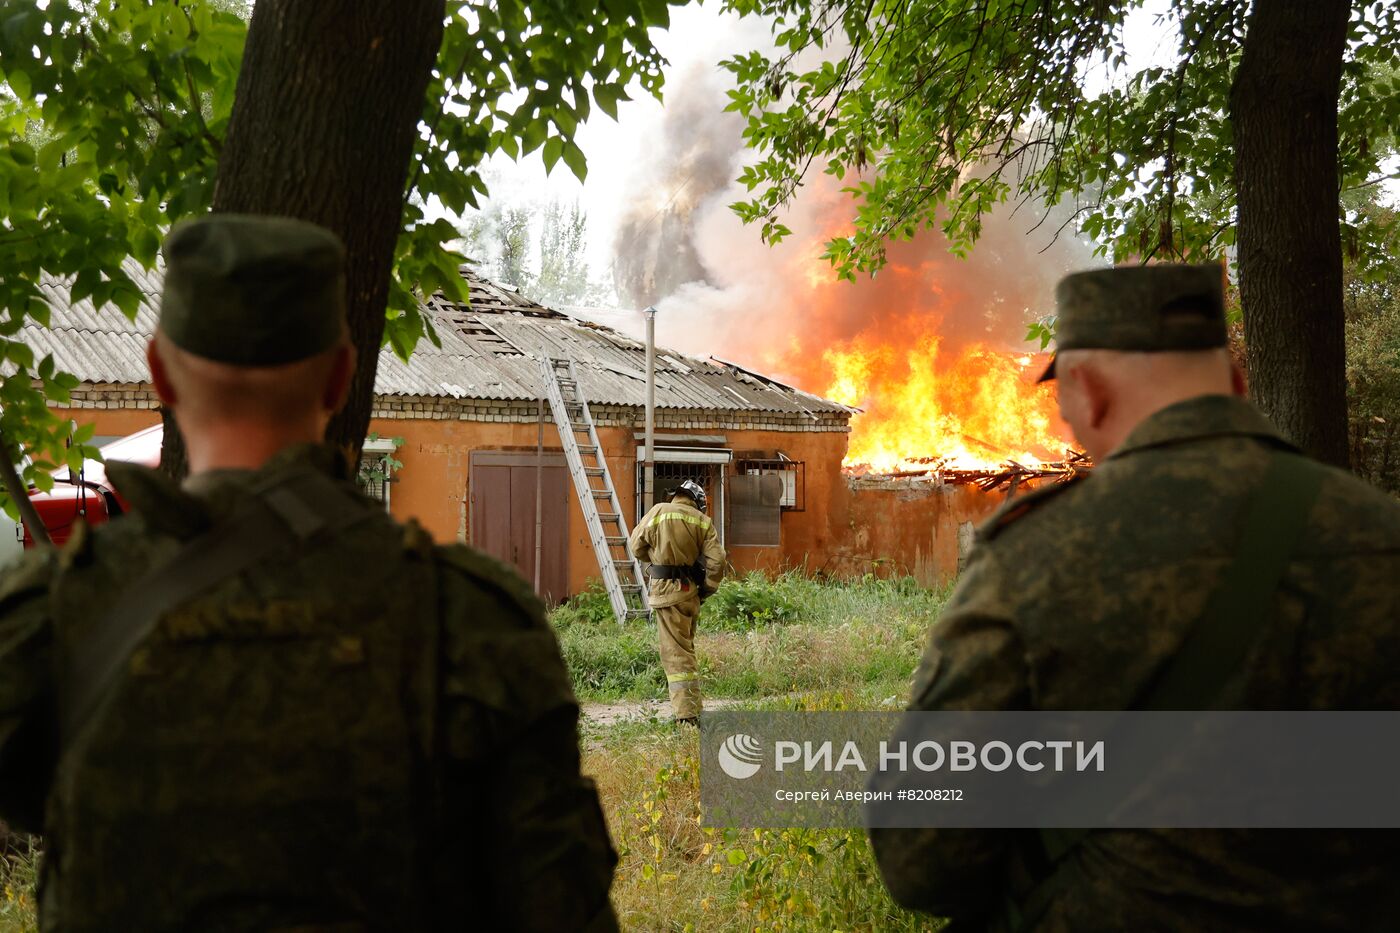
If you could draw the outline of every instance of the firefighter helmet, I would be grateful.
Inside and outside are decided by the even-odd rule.
[[[687,479],[674,489],[673,495],[684,495],[690,497],[695,503],[697,508],[702,511],[706,511],[707,496],[703,487],[693,480]]]

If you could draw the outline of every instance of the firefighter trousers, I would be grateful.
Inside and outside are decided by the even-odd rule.
[[[666,674],[674,716],[678,719],[697,717],[701,709],[701,690],[694,640],[696,624],[701,608],[700,599],[696,596],[676,605],[652,609],[657,623],[661,663]]]

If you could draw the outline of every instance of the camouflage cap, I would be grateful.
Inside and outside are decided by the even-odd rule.
[[[240,366],[276,366],[305,359],[332,347],[341,337],[345,324],[345,250],[337,236],[319,225],[284,217],[214,214],[175,225],[164,243],[165,275],[158,328],[178,346],[199,357]]]
[[[1227,346],[1223,290],[1223,271],[1220,265],[1159,264],[1083,271],[1064,277],[1057,287],[1056,351],[1076,349],[1103,349],[1139,352],[1155,352],[1200,350]],[[1054,358],[1039,381],[1056,378]]]

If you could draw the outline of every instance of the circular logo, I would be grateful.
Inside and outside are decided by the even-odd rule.
[[[737,779],[747,779],[757,773],[761,765],[761,743],[756,739],[746,734],[736,734],[731,736],[722,743],[717,756],[721,768],[729,777]]]

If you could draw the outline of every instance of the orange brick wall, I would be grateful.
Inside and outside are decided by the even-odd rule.
[[[868,484],[850,481],[840,470],[848,435],[837,432],[797,432],[717,429],[731,449],[777,449],[805,463],[805,511],[783,513],[781,548],[733,547],[730,555],[736,570],[802,568],[834,575],[909,573],[932,586],[957,572],[959,525],[981,520],[1003,501],[1005,493],[986,494],[974,488],[907,483]],[[403,464],[391,493],[392,513],[401,518],[414,517],[440,541],[465,540],[470,526],[470,466],[472,450],[536,450],[537,424],[436,419],[375,418],[369,429],[383,437],[402,437],[403,443],[395,455]],[[636,441],[631,427],[601,427],[599,432],[625,514],[632,521]],[[81,423],[94,423],[97,435],[125,435],[159,422],[159,413],[151,410],[81,408],[58,412]],[[580,591],[597,570],[577,500],[570,489],[570,515],[567,530],[570,592]],[[558,437],[546,424],[545,449],[558,451]]]
[[[70,418],[81,425],[91,423],[95,425],[95,434],[105,436],[125,436],[160,423],[161,417],[158,411],[149,409],[112,409],[104,410],[82,409],[59,409],[55,412],[61,418]]]
[[[386,437],[401,437],[405,441],[395,456],[404,464],[391,495],[392,511],[401,517],[414,516],[440,540],[465,540],[469,523],[471,450],[536,450],[537,425],[522,423],[487,423],[462,421],[374,420],[370,429]],[[801,565],[808,554],[824,554],[842,534],[842,527],[832,519],[846,511],[847,486],[839,470],[846,443],[845,434],[742,431],[723,431],[728,446],[734,449],[781,449],[794,459],[806,461],[807,511],[785,513],[782,520],[782,548],[733,548],[730,559],[741,570]],[[629,525],[634,522],[633,479],[636,467],[634,433],[632,428],[602,427],[597,430]],[[570,592],[578,592],[598,572],[581,511],[571,488],[568,551]],[[554,453],[560,449],[552,424],[546,425],[545,448]],[[840,512],[831,508],[840,499]]]

